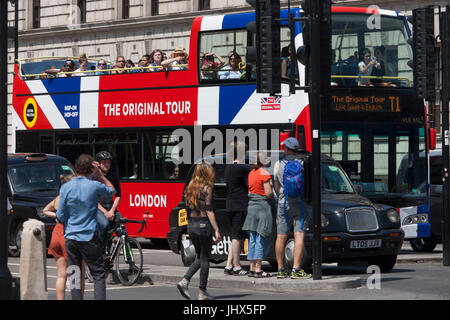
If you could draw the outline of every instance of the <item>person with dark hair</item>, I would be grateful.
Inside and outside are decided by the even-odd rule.
[[[380,67],[379,69],[376,68],[372,70],[372,74],[370,75],[378,77],[380,78],[372,78],[372,82],[376,83],[380,83],[384,81],[379,77],[383,77],[387,75],[388,75],[387,68],[386,64],[384,60],[385,47],[383,46],[379,46],[374,49],[374,56],[377,62],[379,63]]]
[[[86,54],[81,54],[78,61],[79,63],[79,68],[76,70],[74,71],[77,72],[72,75],[76,76],[85,76],[90,74],[85,72],[86,70],[87,72],[88,60]]]
[[[358,65],[359,71],[358,76],[360,77],[359,80],[360,84],[363,85],[371,84],[371,79],[366,76],[371,76],[374,68],[376,69],[380,69],[381,65],[376,61],[376,59],[371,57],[371,53],[370,49],[366,48],[365,48],[362,53],[363,59]]]
[[[240,79],[242,73],[240,69],[242,60],[241,56],[236,52],[233,52],[229,57],[229,63],[222,67],[218,73],[218,77],[220,80],[231,79]]]
[[[272,218],[271,207],[269,201],[272,197],[273,193],[272,182],[270,173],[263,168],[269,166],[270,160],[263,152],[257,153],[257,158],[252,170],[249,174],[248,178],[249,192],[249,204],[246,218],[242,229],[250,232],[249,236],[247,260],[250,260],[250,269],[248,277],[263,278],[271,277],[271,274],[262,271],[262,260],[264,260],[270,248],[270,239],[272,232]]]
[[[196,259],[191,265],[181,281],[176,286],[184,298],[191,299],[188,289],[189,283],[194,274],[200,269],[199,295],[198,300],[209,300],[213,298],[206,290],[209,273],[209,263],[212,247],[212,236],[214,235],[216,244],[221,241],[221,237],[215,216],[212,204],[212,197],[215,180],[215,172],[211,165],[205,162],[196,165],[191,179],[185,191],[185,198],[188,209],[188,232],[196,252]]]
[[[103,174],[112,184],[116,190],[114,199],[111,197],[100,197],[99,200],[97,217],[99,237],[101,243],[103,248],[105,248],[106,242],[107,232],[110,225],[109,221],[114,221],[117,217],[121,217],[117,209],[121,199],[121,192],[120,181],[118,177],[115,173],[111,171],[111,165],[112,155],[107,151],[101,151],[96,154],[95,160],[99,163],[99,166]],[[97,177],[93,175],[89,178],[103,182]]]
[[[67,61],[66,59],[64,66],[62,67],[61,68],[60,72],[74,72],[76,67],[75,64],[76,63],[72,60],[68,59]],[[68,73],[70,74],[62,74],[56,76],[58,77],[71,77],[72,75],[72,73]]]
[[[94,279],[94,295],[96,300],[106,300],[106,293],[104,260],[100,242],[96,232],[97,224],[96,218],[97,214],[98,202],[100,197],[112,197],[115,193],[114,187],[111,183],[104,175],[98,162],[95,162],[91,155],[83,154],[77,158],[75,165],[76,176],[70,181],[61,186],[59,197],[60,195],[59,207],[56,213],[57,218],[64,226],[64,236],[66,240],[66,248],[68,260],[68,276],[71,283],[71,294],[73,300],[81,300],[82,298],[80,282],[84,275],[81,271],[82,261],[85,261]],[[90,180],[87,176],[92,173],[99,177],[101,182]]]
[[[151,61],[150,67],[151,66],[156,68],[154,68],[149,69],[152,71],[163,71],[164,67],[162,66],[162,62],[165,60],[164,55],[164,53],[159,49],[154,49],[150,55]]]
[[[139,61],[139,67],[140,67],[144,68],[140,71],[145,72],[149,72],[152,70],[148,68],[150,65],[152,59],[150,55],[146,54],[144,55],[143,55]]]
[[[252,169],[250,165],[245,164],[246,144],[242,141],[235,141],[230,146],[228,150],[228,161],[225,169],[226,191],[226,209],[228,213],[231,229],[231,245],[229,248],[227,263],[224,272],[227,275],[235,275],[242,276],[247,275],[248,271],[243,269],[240,264],[240,257],[241,245],[246,233],[241,230],[244,223],[248,206],[248,183],[247,179],[249,174]]]

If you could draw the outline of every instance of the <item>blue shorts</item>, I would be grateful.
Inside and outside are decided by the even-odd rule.
[[[270,248],[270,241],[258,233],[254,231],[250,231],[249,233],[248,252],[247,256],[247,260],[264,260],[267,255]]]

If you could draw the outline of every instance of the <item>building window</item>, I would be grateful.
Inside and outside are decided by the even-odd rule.
[[[86,23],[86,0],[78,0],[78,5],[80,17],[79,15],[80,21],[80,23]]]
[[[40,0],[33,0],[32,18],[33,28],[40,28]]]
[[[209,10],[210,8],[210,0],[199,0],[199,10]]]
[[[122,3],[122,18],[124,19],[128,19],[130,16],[130,1],[128,0],[123,0]]]
[[[151,0],[151,15],[159,15],[159,0]]]

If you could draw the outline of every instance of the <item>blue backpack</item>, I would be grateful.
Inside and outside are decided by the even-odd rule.
[[[301,197],[301,228],[303,228],[303,214],[304,210],[303,191],[303,161],[299,159],[289,160],[285,161],[285,164],[283,176],[283,184],[284,204],[284,212],[287,226],[288,230],[290,229],[286,209],[286,202],[289,197]]]

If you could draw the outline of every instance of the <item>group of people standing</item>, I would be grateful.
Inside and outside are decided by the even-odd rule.
[[[57,218],[57,224],[54,229],[49,247],[47,252],[55,257],[57,269],[56,294],[58,300],[64,300],[67,277],[71,286],[71,295],[73,300],[82,300],[84,290],[84,264],[88,267],[94,280],[94,295],[96,300],[106,300],[104,257],[107,230],[110,222],[120,216],[116,209],[120,201],[121,194],[119,181],[116,175],[110,171],[112,155],[106,151],[101,151],[96,156],[95,161],[91,155],[83,154],[78,157],[75,164],[75,175],[61,176],[61,188],[58,196],[54,199],[44,208],[43,213],[47,216]]]
[[[291,137],[282,142],[285,157],[274,165],[274,180],[266,169],[270,164],[270,160],[265,153],[259,152],[253,167],[244,163],[246,147],[244,142],[235,141],[228,152],[234,161],[226,166],[225,175],[227,189],[226,208],[228,212],[231,228],[231,245],[229,249],[227,264],[224,270],[225,275],[246,276],[256,278],[268,278],[273,275],[262,270],[262,262],[266,257],[270,249],[273,221],[270,201],[276,195],[278,200],[276,220],[277,234],[275,245],[275,250],[278,267],[277,278],[285,278],[298,279],[311,277],[300,267],[304,248],[303,222],[304,218],[302,196],[285,198],[283,186],[286,163],[290,161],[302,162],[298,155],[299,144],[295,138]],[[196,259],[177,286],[182,296],[190,300],[189,283],[193,275],[200,269],[199,301],[214,298],[206,291],[209,271],[209,262],[213,237],[216,243],[221,241],[221,234],[215,218],[212,197],[215,179],[214,169],[207,162],[202,162],[195,167],[192,177],[185,191],[185,199],[188,210],[188,232],[197,254]],[[292,229],[294,233],[294,257],[292,273],[288,271],[284,264],[284,253],[288,234]],[[240,263],[240,255],[242,242],[246,236],[247,231],[249,236],[247,259],[250,263],[250,270],[245,270]]]

